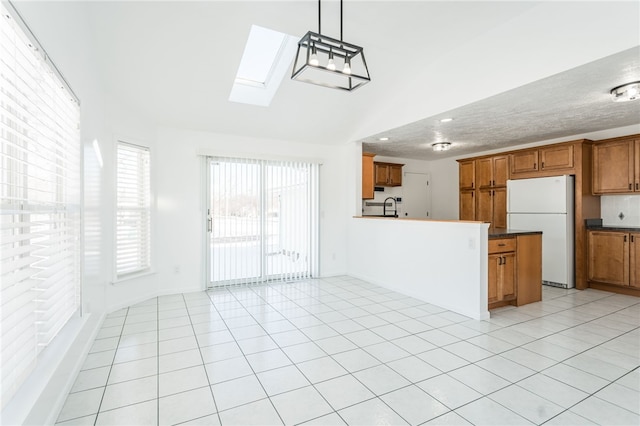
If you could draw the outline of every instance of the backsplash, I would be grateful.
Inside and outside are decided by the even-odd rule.
[[[605,196],[601,196],[601,214],[604,226],[640,227],[640,195],[609,195]]]
[[[383,209],[382,204],[387,197],[393,197],[395,198],[403,196],[403,192],[402,187],[385,187],[383,192],[375,191],[373,200],[363,200],[363,215],[383,215]],[[402,210],[402,202],[397,203],[398,214],[400,217]],[[387,214],[392,214],[393,207],[387,206]],[[380,204],[371,206],[371,203]]]

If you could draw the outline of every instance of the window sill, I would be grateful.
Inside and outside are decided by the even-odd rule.
[[[125,275],[117,278],[111,282],[112,285],[116,285],[124,282],[156,274],[155,270],[147,270],[145,271],[137,272]]]

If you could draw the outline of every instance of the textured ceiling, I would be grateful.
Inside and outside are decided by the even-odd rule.
[[[636,124],[640,124],[640,100],[632,102],[612,102],[609,92],[611,88],[626,83],[640,80],[640,50],[639,46],[491,97],[480,101],[368,137],[364,141],[363,150],[386,156],[430,160],[475,153],[488,150],[511,147],[523,144]],[[451,142],[451,150],[444,152],[434,152],[431,147],[434,142]],[[460,83],[451,90],[462,90],[474,81]],[[441,123],[440,119],[446,117],[455,118],[452,122]],[[379,137],[389,137],[388,141],[379,141]]]

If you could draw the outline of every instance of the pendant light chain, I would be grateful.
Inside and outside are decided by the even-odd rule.
[[[322,34],[321,29],[321,0],[318,0],[318,34]]]
[[[343,41],[343,0],[340,0],[340,41]]]

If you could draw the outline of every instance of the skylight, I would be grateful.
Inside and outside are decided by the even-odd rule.
[[[230,101],[263,106],[268,106],[290,66],[296,51],[297,38],[284,33],[253,25],[251,29],[229,98]]]

